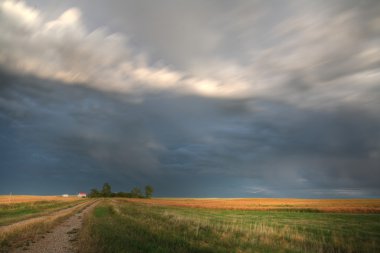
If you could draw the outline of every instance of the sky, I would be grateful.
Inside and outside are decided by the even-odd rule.
[[[154,196],[169,197],[284,197],[311,198],[380,198],[380,1],[323,0],[319,1],[289,0],[285,1],[149,0],[82,0],[36,0],[22,1],[0,0],[0,194],[35,194],[44,195],[85,192],[106,182],[110,183],[113,191],[128,191],[135,186],[142,187],[150,183],[155,189]]]

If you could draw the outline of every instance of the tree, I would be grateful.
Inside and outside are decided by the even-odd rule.
[[[91,189],[89,196],[89,197],[94,198],[95,197],[99,197],[100,195],[99,191],[95,188]]]
[[[131,192],[131,197],[134,198],[138,198],[142,197],[141,191],[138,187],[134,187]]]
[[[91,189],[90,192],[88,196],[93,198],[98,197],[108,197],[106,198],[113,197],[136,198],[151,198],[154,190],[152,186],[150,185],[146,185],[145,188],[145,196],[143,195],[141,190],[137,187],[135,187],[130,191],[132,192],[123,192],[121,191],[116,193],[111,191],[111,185],[108,183],[104,183],[102,188],[103,189],[99,190],[95,188]]]
[[[148,185],[146,185],[145,188],[145,197],[147,198],[151,198],[154,190],[152,186]]]
[[[111,193],[111,188],[110,184],[106,183],[104,183],[101,193],[102,196],[105,197],[110,197],[112,192]]]

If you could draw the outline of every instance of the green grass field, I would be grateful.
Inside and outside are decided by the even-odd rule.
[[[380,252],[380,214],[326,213],[309,211],[270,211],[224,210],[166,206],[158,206],[140,203],[132,203],[120,200],[108,200],[97,206],[94,210],[86,219],[80,237],[81,252],[224,252]]]

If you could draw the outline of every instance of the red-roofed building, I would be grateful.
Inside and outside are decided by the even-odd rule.
[[[79,192],[77,196],[81,198],[86,198],[87,196],[88,195],[84,192],[80,192],[80,194]]]

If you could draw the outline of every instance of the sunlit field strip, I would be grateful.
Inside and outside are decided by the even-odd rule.
[[[71,201],[79,199],[75,196],[66,197],[58,196],[46,196],[26,195],[0,195],[0,204],[6,204],[23,203],[27,202],[44,201],[50,201],[54,200],[65,201]]]
[[[159,198],[157,199],[131,199],[130,201],[149,204],[190,207],[201,208],[219,209],[242,210],[282,210],[332,212],[370,213],[380,213],[380,199],[281,199],[257,198],[227,199],[209,198],[205,199],[199,198],[200,199],[190,198]]]

